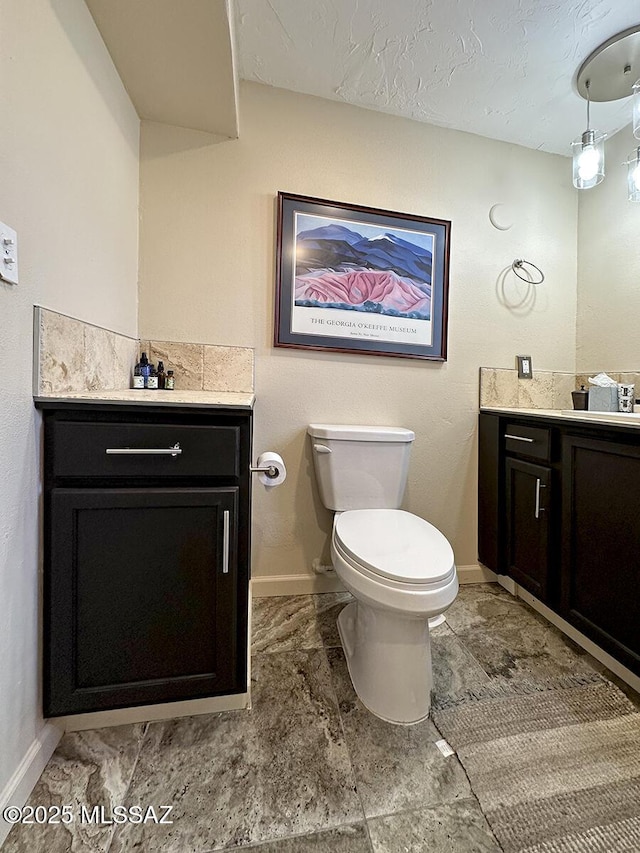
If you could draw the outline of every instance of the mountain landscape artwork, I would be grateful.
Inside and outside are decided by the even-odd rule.
[[[296,218],[294,304],[299,307],[347,310],[415,320],[431,320],[432,274],[434,239],[433,234],[307,214],[299,214]]]
[[[446,360],[450,221],[287,193],[279,192],[276,234],[276,282],[274,346],[440,360]]]

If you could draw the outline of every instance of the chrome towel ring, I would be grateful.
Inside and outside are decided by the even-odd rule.
[[[529,284],[538,285],[544,281],[545,277],[543,272],[533,263],[524,259],[515,259],[512,264],[511,267],[515,275],[522,280]],[[531,277],[526,277],[519,272],[524,266],[533,268],[539,275],[539,279],[534,281]],[[527,269],[522,271],[524,271],[528,273]]]

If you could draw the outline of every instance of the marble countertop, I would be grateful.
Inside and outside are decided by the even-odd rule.
[[[521,408],[494,407],[484,406],[479,411],[511,415],[523,415],[548,419],[569,420],[584,423],[598,423],[634,429],[640,428],[640,413],[626,413],[566,410]]]
[[[252,409],[256,396],[249,392],[196,391],[180,390],[169,391],[163,390],[150,390],[124,389],[122,390],[108,390],[55,393],[49,395],[43,394],[34,397],[35,403],[66,403],[75,402],[79,403],[154,406],[159,407],[227,408]]]

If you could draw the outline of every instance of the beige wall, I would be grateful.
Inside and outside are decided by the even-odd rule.
[[[26,755],[37,764],[40,744],[50,738],[42,722],[39,653],[39,572],[40,421],[31,398],[33,303],[39,303],[133,335],[137,330],[137,220],[139,123],[84,3],[74,0],[0,0],[0,113],[3,117],[0,138],[0,220],[17,229],[19,240],[20,286],[0,285],[0,361],[2,377],[0,396],[0,735],[0,801],[3,805],[21,779],[16,771]]]
[[[627,201],[626,167],[620,166],[639,142],[633,138],[630,126],[620,131],[606,143],[607,175],[602,184],[590,190],[579,193],[578,289],[577,312],[577,368],[579,372],[591,373],[602,371],[635,371],[640,368],[640,350],[637,327],[640,316],[640,252],[638,248],[640,233],[640,204]]]
[[[563,158],[320,99],[247,83],[241,89],[242,138],[214,145],[205,135],[143,122],[141,148],[140,336],[256,347],[255,453],[270,448],[283,453],[290,473],[285,485],[268,494],[256,486],[254,502],[254,574],[265,575],[307,573],[314,557],[326,554],[331,515],[319,505],[304,428],[311,421],[404,425],[417,432],[405,507],[432,520],[451,539],[459,566],[476,563],[476,435],[479,365],[513,367],[516,353],[532,354],[535,368],[574,371],[575,354],[576,258],[576,199]],[[442,364],[391,358],[273,349],[275,194],[280,190],[452,220],[448,363]],[[547,282],[534,292],[499,276],[515,257],[528,257],[544,269]],[[487,215],[492,204],[512,200],[516,225],[506,233],[492,228]]]

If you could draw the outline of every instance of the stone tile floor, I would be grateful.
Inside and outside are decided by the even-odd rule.
[[[442,737],[431,721],[407,728],[386,724],[363,709],[351,686],[334,621],[349,598],[347,593],[254,600],[252,709],[70,734],[63,738],[30,798],[31,805],[71,804],[78,813],[81,806],[173,806],[172,825],[124,824],[115,827],[75,823],[50,826],[14,826],[2,849],[4,853],[127,853],[133,851],[172,853],[206,853],[231,848],[253,849],[263,853],[488,853],[500,850],[456,755],[444,758],[434,743]],[[604,669],[526,605],[495,585],[463,586],[443,625],[432,632],[432,650],[435,694],[454,697],[491,679],[545,678]],[[624,690],[640,709],[640,697],[628,688]]]

